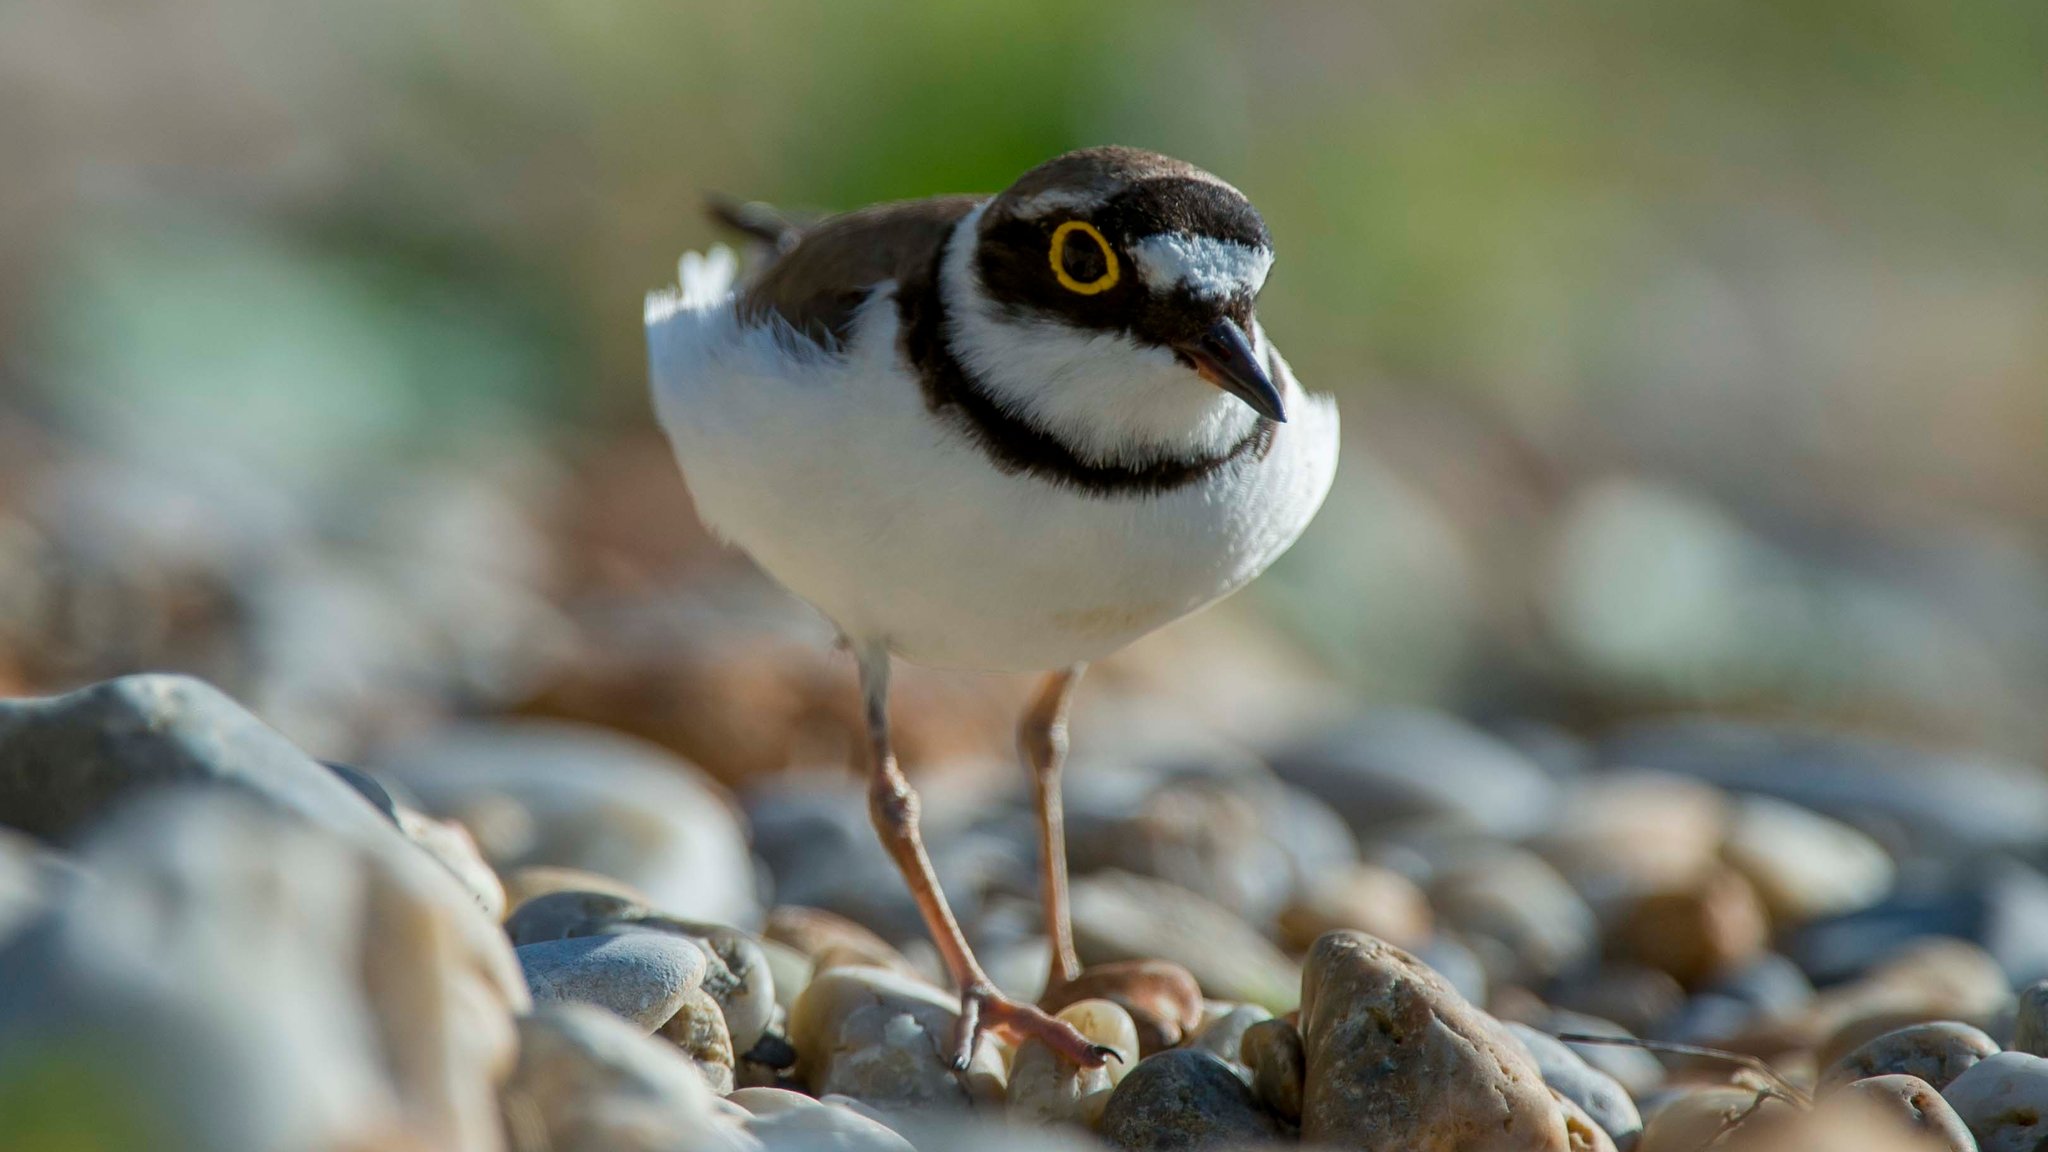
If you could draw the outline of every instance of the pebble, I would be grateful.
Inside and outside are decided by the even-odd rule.
[[[670,1046],[609,1013],[579,1004],[549,1004],[519,1022],[519,1061],[501,1092],[506,1125],[513,1148],[542,1148],[571,1152],[612,1152],[616,1150],[658,1150],[662,1152],[759,1152],[760,1144],[743,1133],[739,1119],[720,1110],[719,1102],[691,1062]]]
[[[1026,1039],[1010,1062],[1006,1117],[1011,1123],[1034,1127],[1069,1122],[1092,1128],[1106,1106],[1111,1093],[1136,1063],[1136,1030],[1128,1015],[1111,1001],[1083,1000],[1059,1010],[1057,1017],[1073,1025],[1092,1041],[1112,1047],[1124,1055],[1123,1060],[1111,1059],[1102,1068],[1082,1069],[1054,1053],[1037,1039]]]
[[[1434,916],[1427,897],[1413,880],[1390,868],[1354,862],[1309,876],[1276,918],[1280,946],[1295,954],[1306,952],[1318,937],[1332,930],[1361,930],[1412,951],[1427,942],[1435,932]]]
[[[727,1030],[719,1004],[701,987],[687,993],[672,1015],[657,1030],[659,1036],[672,1043],[689,1058],[715,1092],[721,1096],[729,1094],[735,1087],[735,1047]]]
[[[1112,1147],[1130,1152],[1169,1152],[1186,1149],[1224,1149],[1280,1138],[1282,1127],[1261,1107],[1251,1088],[1221,1060],[1204,1050],[1176,1049],[1155,1054],[1141,1061],[1112,1093],[1102,1113],[1097,1133]]]
[[[820,969],[836,966],[863,966],[882,967],[910,976],[919,976],[917,968],[897,950],[869,929],[843,916],[826,910],[793,905],[778,905],[769,912],[763,931],[763,939],[781,944],[805,955]]]
[[[1305,1056],[1299,1032],[1291,1022],[1279,1019],[1269,1019],[1255,1024],[1246,1030],[1241,1041],[1239,1061],[1252,1070],[1252,1085],[1254,1093],[1266,1108],[1288,1123],[1299,1124],[1302,1113],[1305,1070]]]
[[[1729,1143],[1755,1130],[1766,1127],[1794,1112],[1793,1106],[1776,1096],[1762,1096],[1756,1088],[1724,1086],[1704,1086],[1677,1096],[1649,1114],[1635,1152],[1701,1152],[1705,1148],[1725,1146],[1714,1142],[1727,1132]]]
[[[397,825],[406,837],[442,864],[472,898],[484,914],[494,921],[503,919],[507,910],[507,896],[501,881],[481,856],[472,837],[464,827],[454,822],[438,820],[404,806],[396,806]]]
[[[1500,1032],[1499,1024],[1467,1003],[1448,983],[1412,956],[1364,934],[1340,932],[1323,937],[1310,952],[1303,974],[1300,1018],[1305,1060],[1302,1140],[1393,1152],[1564,1152],[1570,1143],[1563,1117],[1530,1058]]]
[[[1105,999],[1121,1007],[1133,1022],[1141,1057],[1179,1044],[1199,1028],[1203,1015],[1204,1003],[1199,985],[1186,969],[1164,960],[1140,960],[1091,965],[1072,982],[1048,988],[1039,1005],[1054,1012],[1074,1003],[1091,999]]]
[[[1542,830],[1558,799],[1559,786],[1544,769],[1512,746],[1443,714],[1414,710],[1387,709],[1354,716],[1274,752],[1270,761],[1281,778],[1326,802],[1360,835],[1395,824],[1443,821],[1513,840]]]
[[[1999,1047],[1985,1032],[1961,1022],[1947,1021],[1915,1025],[1886,1032],[1866,1041],[1830,1064],[1820,1078],[1820,1091],[1827,1092],[1865,1078],[1903,1074],[1913,1076],[1941,1090],[1976,1063],[2000,1051]]]
[[[572,1002],[590,1004],[607,1009],[650,1033],[666,1022],[703,980],[707,964],[703,951],[687,939],[652,933],[581,937],[530,944],[517,948],[517,956],[536,1004]]]
[[[1611,1139],[1618,1152],[1630,1152],[1640,1138],[1644,1124],[1633,1100],[1620,1083],[1587,1063],[1575,1050],[1548,1034],[1524,1024],[1509,1022],[1503,1026],[1526,1047],[1545,1083],[1584,1112]]]
[[[1748,878],[1767,907],[1774,923],[1782,928],[1866,908],[1883,899],[1893,887],[1896,871],[1892,858],[1876,840],[1849,825],[1787,802],[1758,795],[1739,799],[1722,851],[1725,859]]]
[[[1084,964],[1161,958],[1180,965],[1195,977],[1203,991],[1214,997],[1260,1005],[1277,1012],[1292,1008],[1300,976],[1298,967],[1263,936],[1231,912],[1191,892],[1165,882],[1121,872],[1105,872],[1082,878],[1073,885],[1072,915],[1076,947]]]
[[[2048,981],[2038,981],[2020,990],[2015,1007],[2011,1048],[2031,1055],[2048,1056]]]
[[[1188,1043],[1189,1047],[1209,1052],[1245,1075],[1249,1076],[1249,1068],[1240,1059],[1242,1037],[1254,1024],[1274,1018],[1272,1013],[1256,1005],[1230,1005],[1204,1026]]]
[[[1537,986],[1585,964],[1596,953],[1600,934],[1594,913],[1567,881],[1542,858],[1524,850],[1500,847],[1473,854],[1439,873],[1429,886],[1429,900],[1442,922],[1456,931],[1463,942],[1477,953],[1493,982]]]
[[[741,932],[723,926],[684,921],[655,912],[640,901],[608,892],[556,891],[522,903],[504,927],[516,947],[553,940],[634,932],[666,933],[687,938],[703,952],[708,963],[702,986],[721,1008],[733,1046],[743,1054],[759,1040],[776,1007],[774,976],[760,944]]]
[[[1553,1087],[1550,1094],[1557,1105],[1566,1131],[1567,1145],[1571,1152],[1619,1152],[1611,1135],[1576,1102]]]
[[[836,1102],[823,1102],[797,1092],[769,1087],[738,1089],[727,1098],[749,1114],[741,1126],[748,1135],[759,1141],[763,1152],[915,1152],[910,1142],[879,1120]]]
[[[1900,1127],[1916,1132],[1934,1146],[1929,1152],[1978,1152],[1975,1140],[1965,1123],[1936,1088],[1913,1075],[1891,1074],[1865,1078],[1846,1085],[1835,1099],[1856,1099],[1897,1122]]]
[[[583,869],[546,865],[529,865],[508,870],[502,878],[506,893],[508,909],[515,912],[525,904],[540,897],[563,891],[595,892],[615,896],[636,904],[647,905],[649,901],[645,894],[632,886],[616,879]]]
[[[1690,778],[1659,773],[1618,771],[1580,780],[1569,789],[1552,825],[1531,843],[1535,850],[1558,869],[1605,920],[1619,914],[1632,900],[1650,892],[1684,887],[1716,864],[1728,821],[1728,800],[1718,788]]]
[[[1660,1087],[1666,1079],[1664,1067],[1655,1055],[1641,1048],[1619,1045],[1573,1043],[1566,1045],[1589,1065],[1612,1078],[1636,1100]],[[1549,1035],[1574,1034],[1631,1039],[1636,1038],[1628,1029],[1599,1017],[1553,1008],[1538,1019],[1536,1026]]]
[[[2017,1052],[2005,1052],[1991,1055],[1971,1066],[1941,1091],[1944,1098],[1975,1136],[1980,1152],[2036,1152],[2048,1139],[2048,1059]]]
[[[974,1100],[1001,1097],[1003,1070],[993,1044],[979,1045],[965,1085],[950,1067],[953,1033],[958,1014],[958,997],[912,978],[880,968],[840,967],[818,973],[800,996],[789,1019],[789,1038],[799,1054],[794,1074],[814,1095],[839,1094],[889,1112],[936,1106],[967,1106]]]
[[[1769,921],[1754,887],[1736,870],[1718,867],[1687,887],[1650,894],[1639,899],[1617,929],[1617,946],[1629,959],[1666,972],[1688,986],[1699,985],[1755,959],[1765,951],[1770,939]]]
[[[644,891],[652,904],[678,917],[747,927],[759,920],[754,868],[736,806],[720,787],[694,766],[653,745],[598,728],[564,722],[531,720],[490,720],[451,725],[386,752],[374,766],[380,775],[401,784],[436,815],[461,821],[475,835],[486,859],[501,872],[529,865],[567,866],[597,872]]]

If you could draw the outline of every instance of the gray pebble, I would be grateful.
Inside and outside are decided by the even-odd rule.
[[[1098,1128],[1099,1135],[1113,1147],[1138,1152],[1230,1147],[1279,1137],[1281,1125],[1261,1108],[1252,1091],[1227,1064],[1208,1052],[1176,1048],[1147,1058],[1137,1065],[1111,1095]]]
[[[589,937],[531,944],[515,950],[536,1004],[577,1002],[603,1007],[651,1032],[673,1016],[687,995],[699,987],[707,967],[703,952],[687,939],[651,933],[635,933],[622,935]]]

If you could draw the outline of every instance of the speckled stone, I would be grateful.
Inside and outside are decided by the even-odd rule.
[[[816,1095],[839,1094],[889,1112],[937,1106],[965,1106],[979,1099],[1000,1099],[1005,1072],[993,1044],[980,1044],[967,1078],[956,1076],[949,1063],[958,1011],[958,997],[921,981],[884,969],[848,966],[820,972],[805,989],[789,1019],[789,1038],[799,1055],[794,1075]]]
[[[1981,1152],[2037,1152],[2048,1139],[2048,1059],[2017,1052],[1995,1054],[1971,1066],[1941,1092],[1975,1137]]]
[[[1977,1062],[2000,1051],[1999,1046],[1982,1030],[1953,1020],[1914,1025],[1885,1032],[1861,1044],[1828,1066],[1822,1075],[1819,1087],[1823,1093],[1869,1077],[1896,1075],[1914,1076],[1940,1091]]]
[[[1281,1125],[1261,1108],[1251,1089],[1223,1062],[1210,1053],[1178,1048],[1146,1058],[1116,1087],[1103,1112],[1097,1133],[1113,1147],[1131,1152],[1170,1152],[1174,1150],[1231,1148],[1280,1137]]]
[[[658,1035],[677,1046],[697,1067],[713,1090],[721,1096],[730,1093],[735,1087],[735,1057],[734,1048],[718,1004],[702,987],[688,993],[673,1015],[658,1029]]]
[[[1871,1109],[1898,1122],[1899,1126],[1923,1136],[1942,1152],[1977,1152],[1976,1143],[1967,1126],[1937,1089],[1917,1077],[1908,1075],[1882,1075],[1856,1081],[1844,1087],[1835,1099],[1855,1099],[1867,1104]]]
[[[1386,1152],[1566,1152],[1570,1145],[1564,1118],[1531,1059],[1501,1031],[1498,1023],[1466,1002],[1447,982],[1409,954],[1364,934],[1339,932],[1324,936],[1310,952],[1304,971],[1300,1019],[1306,1061],[1301,1135],[1306,1142]]]

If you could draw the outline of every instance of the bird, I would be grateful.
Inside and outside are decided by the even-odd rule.
[[[1081,975],[1069,917],[1060,784],[1070,703],[1087,665],[1245,585],[1292,545],[1321,507],[1337,468],[1339,420],[1333,399],[1304,390],[1254,314],[1275,256],[1267,224],[1241,191],[1194,165],[1149,151],[1110,145],[1066,153],[1028,170],[1000,193],[891,201],[800,225],[765,205],[714,205],[714,215],[760,241],[763,258],[743,277],[729,247],[683,256],[676,286],[649,294],[644,316],[654,405],[703,524],[832,622],[855,661],[862,696],[870,820],[909,889],[960,997],[950,1057],[963,1071],[984,1032],[1018,1043],[1033,1038],[1082,1068],[1120,1057],[1034,1005],[1003,994],[980,966],[946,900],[919,831],[919,799],[892,752],[887,701],[893,663],[1041,675],[1017,728],[1017,749],[1032,782],[1052,988]]]

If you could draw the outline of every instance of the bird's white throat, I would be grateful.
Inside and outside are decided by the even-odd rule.
[[[940,271],[940,288],[948,314],[947,334],[955,356],[1006,408],[1052,432],[1083,456],[1097,463],[1141,463],[1168,457],[1211,456],[1227,452],[1251,431],[1258,417],[1244,403],[1207,383],[1166,349],[1143,346],[1122,333],[1088,331],[1056,320],[1014,317],[988,298],[975,267],[976,232],[984,208],[977,208],[956,225]],[[1252,338],[1259,353],[1265,354],[1264,336],[1254,328]]]

